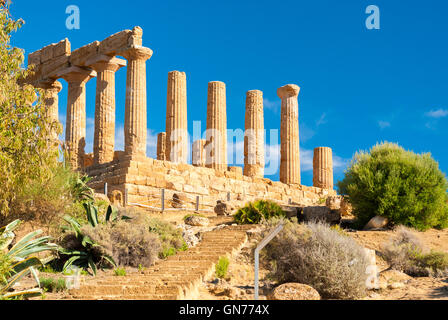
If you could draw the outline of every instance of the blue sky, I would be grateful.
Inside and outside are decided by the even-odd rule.
[[[369,148],[379,141],[397,142],[406,148],[418,152],[431,152],[444,172],[448,172],[448,155],[446,151],[448,128],[448,51],[446,14],[448,10],[448,2],[441,0],[416,1],[388,0],[356,0],[334,1],[330,0],[294,1],[233,0],[221,1],[190,0],[152,1],[83,0],[21,1],[15,0],[11,8],[14,17],[24,19],[27,23],[13,38],[13,44],[30,53],[48,44],[69,38],[73,50],[96,40],[101,40],[116,32],[139,25],[144,29],[144,45],[154,50],[154,55],[148,62],[148,155],[155,156],[155,135],[165,129],[167,73],[173,70],[186,71],[188,84],[188,113],[190,134],[195,120],[202,121],[205,130],[207,94],[207,82],[216,80],[223,81],[227,84],[228,129],[244,128],[245,92],[257,88],[265,93],[265,129],[278,129],[280,125],[280,101],[276,94],[277,88],[289,83],[300,85],[299,106],[302,170],[302,183],[312,185],[312,149],[319,146],[333,147],[335,162],[335,180],[341,179],[347,162],[357,150]],[[118,147],[122,147],[126,70],[122,69],[117,74],[117,135]],[[93,124],[96,82],[92,79],[87,86],[87,153],[92,151]],[[368,30],[365,25],[367,5],[380,7],[381,30]],[[80,30],[68,30],[65,25],[67,5],[77,5],[80,10]],[[60,95],[60,117],[65,120],[67,84],[62,80],[64,88]],[[275,142],[270,149],[276,152]],[[277,181],[279,175],[269,177]]]

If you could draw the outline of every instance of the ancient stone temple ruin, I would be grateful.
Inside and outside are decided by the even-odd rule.
[[[263,93],[258,90],[247,91],[246,101],[244,153],[244,167],[229,167],[227,161],[227,131],[226,86],[223,82],[215,81],[208,83],[207,120],[206,139],[194,141],[192,147],[188,145],[187,130],[187,76],[184,72],[174,71],[168,73],[166,132],[158,134],[157,159],[147,158],[146,153],[147,125],[146,66],[153,53],[151,49],[143,47],[143,30],[139,27],[114,34],[102,41],[96,41],[73,51],[67,39],[30,54],[28,58],[29,65],[34,65],[34,74],[26,80],[36,87],[45,89],[45,102],[48,113],[54,121],[58,121],[59,94],[63,85],[57,80],[64,79],[68,84],[67,112],[64,145],[71,167],[85,172],[92,177],[91,186],[99,193],[103,192],[106,182],[108,195],[120,199],[124,205],[150,203],[154,199],[160,199],[160,189],[180,194],[193,203],[199,197],[203,206],[214,206],[217,200],[229,200],[243,203],[257,199],[269,199],[284,203],[292,203],[308,205],[317,204],[324,197],[336,194],[333,188],[332,154],[330,148],[316,148],[314,158],[314,187],[301,186],[300,170],[298,97],[300,89],[297,85],[289,84],[278,89],[278,95],[281,100],[281,146],[280,183],[264,178],[264,132]],[[86,125],[86,83],[96,77],[95,127],[93,155],[85,155]],[[124,134],[125,140],[124,151],[115,150],[115,90],[126,90]],[[127,68],[126,88],[115,88],[115,72],[123,67]],[[192,165],[187,163],[189,146],[192,149]]]

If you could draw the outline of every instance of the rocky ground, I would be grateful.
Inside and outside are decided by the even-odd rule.
[[[383,231],[348,231],[347,233],[360,244],[365,247],[377,251],[376,260],[380,275],[380,282],[382,289],[369,291],[366,300],[448,300],[448,278],[435,278],[425,277],[413,278],[397,271],[389,270],[389,266],[381,257],[382,247],[395,235],[391,229]],[[204,279],[198,288],[198,292],[195,298],[203,300],[254,300],[254,263],[253,252],[260,239],[260,228],[256,228],[248,232],[248,240],[239,253],[231,256],[228,272],[225,279],[216,279],[213,275]],[[443,231],[437,230],[429,230],[425,232],[417,232],[418,237],[427,248],[448,252],[448,230]],[[211,223],[207,226],[182,226],[184,230],[187,230],[190,236],[199,235],[220,226],[233,224],[232,217],[216,217],[209,216]],[[267,271],[261,260],[260,277],[260,299],[268,299],[276,284],[269,279]],[[49,299],[65,299],[70,298],[66,291],[59,293],[47,293],[44,298]],[[183,213],[175,217],[171,216],[172,222],[179,225],[183,224]],[[139,270],[127,269],[127,277],[134,277],[138,275]],[[100,271],[99,278],[112,276],[113,271]],[[41,277],[63,277],[60,275],[41,273]],[[88,275],[83,277],[87,279]]]

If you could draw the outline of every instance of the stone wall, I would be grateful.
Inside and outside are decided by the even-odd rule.
[[[196,197],[200,197],[201,207],[214,207],[217,200],[226,200],[229,192],[231,196],[231,201],[234,206],[243,205],[247,202],[259,199],[269,199],[287,205],[291,198],[292,204],[305,205],[317,205],[321,203],[321,199],[329,196],[336,195],[336,191],[298,185],[289,185],[279,182],[275,182],[265,178],[252,178],[243,175],[241,168],[231,168],[224,172],[214,169],[164,161],[143,157],[131,159],[125,155],[108,164],[91,166],[85,170],[93,178],[89,184],[100,194],[104,189],[104,182],[108,183],[109,196],[115,189],[124,194],[126,188],[128,197],[127,202],[132,203],[160,206],[160,189],[166,189],[167,201],[175,193],[185,195],[189,202],[189,207],[194,208]]]

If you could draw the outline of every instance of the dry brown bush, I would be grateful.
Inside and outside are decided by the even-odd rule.
[[[328,225],[320,223],[309,223],[304,225],[295,223],[286,222],[284,230],[266,247],[265,254],[272,263],[271,276],[280,283],[295,282],[310,285],[318,291],[323,298],[334,299],[353,299],[363,297],[366,291],[366,287],[368,260],[363,249],[350,237],[342,235],[336,230],[332,230]]]

